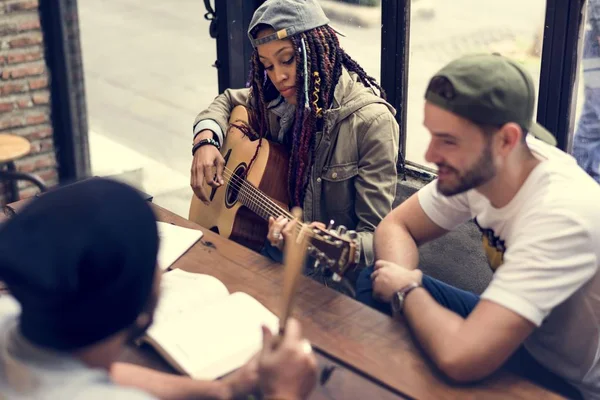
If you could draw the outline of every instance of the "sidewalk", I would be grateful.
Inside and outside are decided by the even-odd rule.
[[[381,6],[375,7],[363,6],[343,3],[332,0],[321,0],[320,4],[328,18],[332,20],[334,27],[336,21],[345,24],[350,24],[354,26],[370,27],[382,24],[381,23]]]
[[[381,25],[381,5],[377,6],[364,6],[344,3],[333,0],[321,0],[320,4],[327,16],[332,20],[334,27],[336,22],[345,24],[349,24],[358,27],[373,27]],[[435,12],[431,0],[413,0],[411,4],[411,14],[413,19],[426,19],[433,18]]]
[[[154,197],[153,202],[187,219],[192,192],[189,183],[189,177],[177,172],[165,165],[158,162],[114,141],[99,133],[89,130],[89,143],[91,150],[91,162],[92,174],[96,176],[111,177],[131,185],[145,192]]]

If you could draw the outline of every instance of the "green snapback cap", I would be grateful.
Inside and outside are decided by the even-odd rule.
[[[478,124],[499,126],[511,122],[517,123],[539,139],[556,147],[556,138],[542,126],[533,120],[535,100],[535,89],[531,76],[521,65],[499,54],[479,54],[464,56],[452,61],[440,70],[431,80],[426,91],[425,99],[430,102],[446,110],[470,120]]]

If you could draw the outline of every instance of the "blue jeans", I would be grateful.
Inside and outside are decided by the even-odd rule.
[[[272,246],[268,240],[266,240],[264,246],[261,250],[260,254],[274,261],[279,263],[283,263],[283,253],[279,248]]]
[[[430,293],[439,304],[455,312],[465,319],[476,305],[479,300],[479,296],[469,292],[453,287],[431,277],[424,275],[422,282],[423,287]],[[385,303],[377,300],[372,296],[372,285],[370,276],[373,271],[372,267],[362,271],[358,278],[356,286],[356,299],[361,302],[386,314],[391,315],[392,311],[389,303]]]
[[[562,378],[548,370],[536,361],[522,345],[511,357],[504,366],[508,370],[532,381],[537,384],[571,399],[582,399],[580,393]],[[427,291],[439,304],[466,319],[479,301],[479,296],[467,291],[456,288],[428,276],[423,275],[422,285]],[[370,267],[362,271],[357,280],[356,287],[356,299],[361,302],[391,316],[391,308],[389,304],[377,300],[373,298],[372,282],[370,276],[374,269]]]

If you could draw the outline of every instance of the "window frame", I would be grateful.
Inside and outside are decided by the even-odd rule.
[[[587,0],[572,0],[566,3],[560,0],[547,0],[543,44],[541,60],[540,82],[538,99],[537,122],[554,134],[557,140],[557,146],[564,151],[570,151],[570,140],[575,121],[575,106],[577,99],[577,79],[581,57],[580,50],[580,39],[585,25],[584,14]]]
[[[51,122],[53,130],[53,138],[58,167],[59,183],[70,182],[91,176],[91,168],[88,135],[87,110],[85,96],[83,65],[79,33],[79,25],[77,7],[77,0],[56,0],[55,2],[47,1],[40,1],[39,8],[40,21],[44,40],[45,60],[48,67],[50,79],[51,113]]]

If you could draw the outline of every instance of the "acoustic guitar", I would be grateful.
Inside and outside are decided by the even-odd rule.
[[[282,145],[263,139],[258,152],[259,140],[250,138],[234,126],[230,126],[221,152],[226,162],[223,173],[224,185],[218,188],[213,188],[205,184],[205,190],[209,194],[210,204],[206,205],[193,194],[189,214],[189,219],[218,234],[259,252],[264,245],[268,231],[268,218],[284,216],[290,220],[294,220],[288,208],[288,192],[287,188],[288,162],[287,153]],[[341,226],[334,230],[332,220],[327,229],[310,228],[309,233],[310,239],[307,251],[315,260],[317,265],[323,265],[334,272],[334,278],[340,279],[346,272],[358,263],[358,247],[356,243],[356,233]],[[242,120],[247,121],[246,108],[237,107],[232,111],[230,122]],[[256,157],[248,172],[246,171],[255,153]],[[304,225],[298,221],[297,229],[301,229]]]

